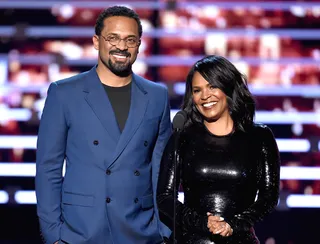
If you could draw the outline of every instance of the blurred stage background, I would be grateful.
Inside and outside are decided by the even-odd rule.
[[[181,104],[185,78],[190,67],[195,61],[208,54],[218,54],[227,57],[248,77],[250,88],[257,101],[256,121],[269,125],[275,134],[282,158],[281,179],[281,195],[278,209],[255,227],[262,244],[319,244],[320,194],[320,12],[320,1],[235,1],[231,2],[215,1],[162,0],[128,1],[59,1],[43,0],[23,1],[13,0],[9,1],[1,0],[0,5],[0,187],[0,244],[31,243],[35,244],[40,243],[38,220],[36,216],[34,187],[36,138],[39,121],[49,83],[87,70],[96,64],[97,54],[92,45],[91,37],[94,33],[94,26],[96,18],[102,9],[110,5],[119,4],[131,7],[138,12],[143,22],[144,32],[139,56],[134,66],[135,72],[149,79],[166,85],[169,89],[173,116]]]

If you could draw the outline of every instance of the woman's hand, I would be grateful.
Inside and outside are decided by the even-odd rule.
[[[232,235],[233,234],[233,230],[230,225],[226,222],[223,220],[225,219],[219,216],[216,216],[211,213],[207,213],[208,219],[208,223],[207,227],[208,227],[211,233],[215,234],[219,234],[222,236],[227,237]]]

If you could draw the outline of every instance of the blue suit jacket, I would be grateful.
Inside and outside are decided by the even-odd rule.
[[[160,222],[155,205],[157,181],[161,155],[171,133],[170,113],[167,88],[154,83],[133,74],[131,106],[124,130],[120,132],[111,104],[94,68],[89,71],[67,79],[56,82],[50,85],[40,124],[37,146],[36,179],[37,212],[39,217],[42,234],[46,242],[51,244],[58,240],[73,244],[89,243],[94,244],[153,244],[162,242],[162,236],[169,236],[170,230]],[[66,173],[63,179],[62,172],[64,159],[66,163]]]

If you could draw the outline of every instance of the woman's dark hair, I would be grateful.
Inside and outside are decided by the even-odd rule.
[[[243,131],[245,131],[253,125],[253,120],[255,112],[255,101],[247,86],[247,80],[245,76],[240,73],[232,63],[225,58],[220,56],[210,55],[196,62],[191,69],[187,77],[185,94],[183,100],[182,109],[186,111],[188,116],[188,119],[186,123],[186,127],[196,123],[203,123],[203,117],[198,111],[193,102],[192,81],[195,72],[199,72],[204,79],[214,87],[223,91],[226,95],[229,112],[234,123],[236,129]]]
[[[139,38],[141,38],[142,34],[142,26],[141,21],[137,13],[131,9],[128,8],[123,6],[115,6],[108,8],[101,12],[96,21],[95,28],[95,33],[96,35],[100,35],[102,30],[104,26],[104,20],[109,17],[118,16],[126,17],[134,19],[137,22],[138,26]]]

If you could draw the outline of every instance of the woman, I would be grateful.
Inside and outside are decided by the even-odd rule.
[[[178,243],[189,244],[238,244],[243,243],[248,244],[259,243],[253,228],[254,224],[273,210],[278,202],[280,162],[278,149],[273,134],[267,126],[254,124],[253,120],[255,111],[254,99],[248,89],[246,80],[236,68],[225,58],[218,56],[209,56],[198,61],[192,68],[187,78],[185,94],[182,109],[187,112],[188,118],[185,127],[180,136],[178,151],[179,159],[177,166],[176,189],[182,186],[184,193],[184,204],[176,200],[175,236]],[[177,134],[173,134],[167,145],[161,162],[157,194],[157,201],[161,220],[173,230],[173,217],[174,213],[173,202],[175,197],[173,192],[174,172],[174,140]]]

